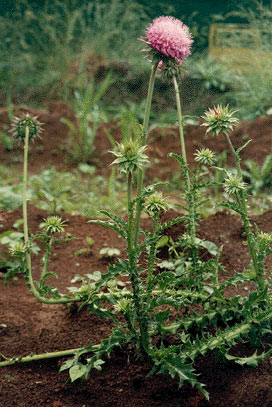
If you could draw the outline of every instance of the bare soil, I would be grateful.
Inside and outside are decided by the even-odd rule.
[[[202,383],[206,384],[211,399],[207,402],[201,393],[187,385],[179,389],[177,381],[161,375],[146,377],[151,367],[148,363],[138,358],[132,347],[116,350],[106,362],[101,372],[93,371],[87,381],[67,383],[67,373],[57,373],[64,360],[53,359],[41,362],[14,365],[0,369],[0,407],[19,407],[153,407],[272,407],[272,368],[271,359],[264,360],[257,368],[243,367],[232,363],[225,365],[217,361],[215,355],[211,353],[198,359],[196,365]],[[29,291],[21,275],[17,280],[10,280],[7,289],[0,279],[0,352],[7,357],[27,355],[31,352],[40,353],[72,348],[98,343],[110,334],[111,324],[105,319],[101,319],[85,310],[78,312],[73,306],[69,312],[64,306],[40,304]],[[83,274],[97,270],[105,271],[109,262],[99,255],[100,249],[105,246],[120,248],[122,258],[126,256],[125,245],[114,232],[87,223],[87,218],[64,214],[68,232],[78,238],[68,243],[57,244],[53,254],[49,270],[58,273],[58,279],[52,281],[63,293],[71,284],[71,279],[77,274]],[[71,110],[64,104],[57,102],[49,104],[49,112],[40,114],[40,121],[44,123],[43,139],[32,145],[29,162],[31,172],[36,173],[53,165],[60,170],[72,168],[62,147],[67,136],[67,128],[60,120],[62,116],[74,120]],[[250,261],[248,250],[244,244],[245,239],[240,219],[226,212],[219,212],[199,222],[199,236],[223,246],[222,261],[228,277],[236,271],[242,271]],[[242,145],[245,138],[250,137],[252,141],[242,155],[243,159],[250,158],[262,163],[267,154],[271,153],[271,138],[272,116],[252,122],[242,122],[232,134],[235,147]],[[168,152],[179,152],[179,140],[177,128],[173,127],[162,136],[156,129],[150,137],[149,153],[152,159],[152,165],[147,172],[148,179],[156,176],[164,179],[178,169],[175,162],[167,157]],[[195,149],[206,146],[219,153],[226,148],[224,139],[216,138],[204,139],[205,129],[191,126],[186,129],[186,142],[189,162],[193,161]],[[102,171],[112,160],[112,156],[105,152],[111,147],[101,126],[96,141],[96,153],[91,159]],[[18,160],[22,149],[19,145],[15,151],[7,152],[0,146],[0,163],[20,170],[21,164]],[[0,233],[11,229],[15,221],[22,217],[21,208],[11,213],[0,211]],[[29,226],[32,233],[36,232],[47,213],[29,206]],[[268,232],[272,231],[272,210],[252,219],[262,231]],[[255,352],[246,343],[235,346],[236,354],[245,355]],[[42,253],[33,257],[34,278],[38,278]],[[184,232],[184,225],[180,224],[167,231],[174,239]],[[108,125],[116,139],[120,139],[120,130],[114,122]],[[0,124],[8,124],[7,112],[3,109],[0,113]],[[243,296],[248,294],[247,287],[239,286],[235,291]],[[92,237],[96,243],[91,247],[86,244],[85,236]],[[266,266],[268,272],[272,266],[272,258],[268,257]],[[80,255],[74,254],[83,247],[88,250]],[[149,227],[148,220],[142,219],[143,227]],[[169,213],[167,217],[174,217],[175,213]],[[270,336],[264,346],[271,342]],[[232,165],[231,156],[227,161]]]

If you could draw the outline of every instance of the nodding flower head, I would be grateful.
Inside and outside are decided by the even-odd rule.
[[[180,65],[191,53],[190,49],[193,41],[189,31],[189,28],[179,20],[170,16],[162,16],[153,20],[153,21],[148,27],[145,32],[146,36],[139,39],[143,41],[150,47],[149,56],[153,55],[157,61],[167,62],[169,59]]]
[[[14,117],[12,122],[12,126],[10,130],[10,131],[14,137],[20,141],[24,141],[26,134],[26,128],[28,128],[29,132],[29,140],[33,140],[36,138],[40,137],[40,133],[43,131],[42,127],[41,127],[43,123],[41,123],[37,120],[39,116],[33,116],[28,113],[24,113],[19,117]]]
[[[204,120],[203,126],[207,127],[206,132],[210,132],[214,135],[218,135],[220,133],[228,133],[239,120],[232,115],[237,112],[229,109],[228,105],[226,106],[218,105],[217,107],[213,107],[206,111],[202,117]]]
[[[139,142],[129,139],[122,143],[117,143],[118,151],[111,151],[117,158],[111,164],[118,164],[119,170],[126,173],[133,173],[138,169],[142,169],[148,162],[148,158],[146,154],[145,155],[146,146],[140,146]]]

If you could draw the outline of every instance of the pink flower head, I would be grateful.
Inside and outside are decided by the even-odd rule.
[[[153,50],[165,56],[174,59],[180,65],[184,59],[191,53],[190,50],[193,41],[189,32],[189,28],[185,25],[179,20],[173,17],[169,16],[162,16],[153,20],[153,21],[146,30],[146,37],[142,38]]]

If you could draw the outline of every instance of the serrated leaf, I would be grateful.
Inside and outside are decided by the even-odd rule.
[[[272,353],[272,348],[271,350],[265,353],[260,354],[262,355],[257,355],[257,351],[254,352],[254,354],[248,357],[238,357],[227,354],[225,354],[226,359],[232,361],[233,361],[243,366],[243,365],[247,365],[253,367],[257,367],[260,362],[262,361]]]
[[[245,144],[236,150],[237,155],[238,154],[253,140],[248,140]]]

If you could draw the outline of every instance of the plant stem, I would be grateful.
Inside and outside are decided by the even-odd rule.
[[[240,197],[241,199],[237,201],[240,202],[241,209],[242,213],[242,218],[245,231],[247,237],[247,241],[254,268],[256,275],[256,280],[260,290],[262,291],[265,287],[264,271],[263,262],[258,261],[256,244],[254,235],[251,230],[251,225],[248,214],[246,196],[244,190],[241,190]],[[243,177],[242,172],[240,164],[240,159],[238,154],[235,150],[228,134],[224,132],[224,135],[228,144],[235,161],[238,174],[242,181]]]
[[[148,303],[150,299],[151,298],[153,281],[152,282],[153,277],[155,260],[156,258],[157,244],[158,238],[157,240],[158,232],[158,216],[157,214],[153,220],[153,233],[154,239],[150,246],[150,250],[148,258],[148,271],[146,287],[147,301]]]
[[[181,147],[183,162],[184,160],[184,166],[188,168],[184,172],[186,180],[186,184],[187,188],[186,198],[188,205],[188,232],[191,238],[192,247],[189,250],[193,265],[193,269],[196,277],[197,272],[198,252],[195,242],[196,236],[196,224],[195,201],[195,192],[191,185],[191,184],[187,159],[185,142],[184,138],[183,121],[179,88],[177,80],[176,75],[173,75],[173,82],[175,90],[176,101],[178,120],[179,131]]]
[[[77,348],[73,349],[70,349],[62,351],[50,352],[48,352],[36,355],[31,355],[23,357],[14,357],[1,362],[0,363],[0,367],[3,367],[15,364],[16,363],[23,363],[42,360],[46,359],[62,357],[68,356],[74,354],[79,351],[84,350],[84,348]],[[100,349],[100,345],[93,345],[92,347],[92,351],[96,351]]]
[[[152,98],[154,89],[155,77],[156,72],[158,63],[152,65],[149,83],[144,115],[143,126],[142,141],[141,143],[143,147],[146,143],[150,115]],[[138,243],[139,228],[140,224],[141,207],[142,205],[140,201],[138,201],[136,207],[135,225],[134,232],[134,246],[136,247]],[[144,172],[143,168],[138,170],[137,189],[137,197],[139,197],[141,193],[143,184]]]
[[[131,282],[132,294],[132,300],[133,302],[137,320],[139,325],[139,329],[140,333],[136,338],[139,344],[141,353],[144,357],[148,357],[149,340],[148,329],[148,325],[145,313],[146,313],[140,293],[139,278],[138,276],[136,256],[136,250],[133,244],[133,213],[134,211],[132,205],[132,173],[128,173],[127,201],[128,200],[127,208],[128,206],[128,237],[127,241],[129,264],[129,273]],[[133,327],[133,332],[135,335],[135,327]]]
[[[23,203],[23,219],[24,239],[25,245],[27,249],[26,252],[26,263],[27,269],[26,267],[25,277],[29,288],[32,293],[40,302],[48,304],[64,304],[68,303],[82,301],[77,298],[61,298],[59,299],[47,298],[40,295],[35,286],[32,275],[31,266],[31,260],[30,247],[28,247],[29,239],[28,228],[27,205],[27,183],[28,159],[29,137],[29,129],[27,126],[25,131],[24,152],[23,177],[23,191],[22,195]]]
[[[179,130],[181,146],[182,154],[185,164],[187,164],[187,160],[185,142],[184,137],[183,124],[183,120],[181,108],[181,103],[180,98],[179,87],[177,82],[176,75],[173,75],[173,80],[175,91],[176,101],[178,120]],[[187,182],[191,182],[190,181],[188,176]]]
[[[24,150],[24,154],[23,175],[23,219],[24,235],[24,239],[25,245],[27,249],[26,252],[26,263],[28,270],[31,270],[31,262],[30,249],[27,247],[29,238],[28,235],[28,228],[27,207],[27,176],[28,158],[29,136],[29,129],[27,126],[25,131]]]

